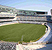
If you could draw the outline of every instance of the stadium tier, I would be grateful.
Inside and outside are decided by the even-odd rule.
[[[17,10],[14,8],[6,6],[0,5],[0,12],[4,12],[15,13]]]
[[[38,16],[17,16],[17,19],[16,20],[28,21],[39,21],[42,22],[40,21],[46,22],[47,21],[51,21],[51,16],[46,15],[40,16],[42,15]]]
[[[42,14],[47,14],[47,12],[40,11],[36,11],[24,10],[18,10],[17,15],[18,15],[22,16],[20,15],[26,16],[24,15],[29,16],[40,15],[40,14],[44,15]]]
[[[1,12],[0,15],[0,22],[3,21],[11,21],[15,19],[15,14],[7,13]]]

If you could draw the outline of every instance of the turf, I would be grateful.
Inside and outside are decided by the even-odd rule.
[[[26,42],[27,42],[39,39],[41,37],[45,34],[45,29],[47,28],[43,25],[31,24],[11,24],[13,25],[0,26],[0,40],[13,42],[17,42],[21,40],[23,37],[23,41]]]

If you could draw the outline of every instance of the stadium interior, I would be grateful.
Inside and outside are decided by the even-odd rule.
[[[31,11],[31,10],[20,10],[12,7],[9,7],[9,6],[3,6],[3,5],[0,5],[0,26],[2,26],[2,25],[11,24],[11,23],[33,23],[33,24],[43,24],[44,23],[44,26],[45,24],[48,24],[48,26],[47,27],[50,26],[50,28],[48,30],[50,30],[51,29],[51,33],[52,33],[52,26],[51,26],[52,24],[49,24],[52,23],[52,15],[48,15],[48,12],[45,12],[45,11]],[[24,50],[31,50],[32,49],[33,50],[34,49],[33,46],[34,45],[35,48],[35,45],[37,45],[35,49],[39,49],[39,48],[43,47],[43,44],[45,45],[46,42],[46,46],[49,46],[50,48],[49,49],[51,48],[52,49],[50,46],[52,46],[52,45],[50,45],[50,46],[49,45],[47,45],[48,42],[50,44],[49,41],[47,41],[44,43],[44,41],[40,43],[34,43],[34,44],[32,43],[31,44],[27,45],[27,43],[22,43],[26,45],[22,45],[21,43],[19,46],[18,43],[13,43],[13,42],[10,42],[8,43],[8,42],[0,42],[0,50],[1,50],[2,47],[2,50],[5,50],[6,49],[6,50],[23,50],[24,49]],[[52,14],[52,10],[51,10],[51,14]],[[48,24],[48,22],[51,22]],[[46,49],[46,48],[43,48]],[[52,42],[51,43],[52,44]],[[38,45],[38,44],[40,44]],[[35,44],[35,45],[34,45]],[[17,46],[16,45],[17,45]],[[44,46],[45,47],[45,46]],[[17,47],[17,48],[16,48]],[[19,48],[18,47],[19,47]],[[21,47],[21,48],[20,47]],[[47,47],[48,48],[48,47]],[[20,49],[19,49],[20,48]],[[41,49],[40,50],[41,50]]]

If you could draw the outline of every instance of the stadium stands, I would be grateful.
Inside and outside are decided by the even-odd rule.
[[[0,50],[16,50],[16,44],[18,43],[8,42],[0,42]]]
[[[1,12],[13,13],[13,15],[5,15],[7,14],[3,15],[1,13],[0,17],[4,17],[2,16],[6,17],[4,16],[8,17],[6,16],[10,17],[8,16],[13,17],[14,14],[16,14],[16,18],[15,16],[16,19],[14,20],[26,20],[39,21],[45,21],[43,22],[48,21],[52,21],[51,18],[51,16],[46,14],[48,13],[44,11],[37,11],[25,10],[19,10],[12,7],[11,7],[0,5],[0,12]]]

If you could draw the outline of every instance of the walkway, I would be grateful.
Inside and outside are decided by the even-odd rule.
[[[52,50],[52,44],[48,44],[44,45],[22,45],[24,46],[24,50]]]

